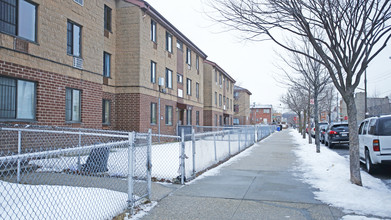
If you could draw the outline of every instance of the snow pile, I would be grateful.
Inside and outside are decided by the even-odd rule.
[[[391,202],[391,192],[382,181],[369,175],[367,172],[361,172],[363,187],[355,185],[350,182],[350,175],[349,160],[339,155],[335,152],[321,145],[321,153],[316,153],[316,149],[315,144],[308,144],[308,140],[302,139],[301,135],[296,131],[292,129],[291,134],[295,139],[295,143],[299,145],[294,153],[298,156],[300,165],[298,169],[303,172],[303,180],[320,191],[314,192],[317,199],[336,207],[342,208],[345,212],[366,215],[371,215],[383,217],[391,217],[391,211],[390,206]],[[354,219],[348,217],[345,219]]]

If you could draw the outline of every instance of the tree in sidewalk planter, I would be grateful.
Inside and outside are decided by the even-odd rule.
[[[209,14],[211,18],[245,34],[247,39],[260,40],[272,40],[277,44],[287,50],[304,55],[323,64],[326,68],[335,86],[347,105],[350,135],[350,179],[352,183],[362,186],[358,144],[357,123],[354,93],[367,66],[385,47],[390,38],[391,1],[386,0],[264,0],[209,0],[210,6],[215,10]],[[304,38],[308,40],[320,58],[311,55],[291,47],[286,42],[287,35],[293,39]]]

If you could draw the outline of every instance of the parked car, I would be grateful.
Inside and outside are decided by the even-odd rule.
[[[329,125],[325,133],[325,145],[331,148],[336,144],[349,144],[349,132],[348,123],[346,122],[334,122]]]
[[[315,127],[311,129],[311,135],[314,139],[315,138]],[[326,125],[327,128],[328,123],[326,122],[320,122],[318,123],[320,128],[322,125]]]
[[[391,163],[391,115],[387,115],[385,116],[373,117],[366,119],[360,124],[359,131],[359,148],[360,158],[363,163],[365,163],[366,167],[368,173],[372,173],[376,169],[379,164]]]
[[[329,124],[323,124],[319,126],[319,131],[320,129],[319,135],[319,139],[322,144],[325,144],[325,135],[328,125]]]

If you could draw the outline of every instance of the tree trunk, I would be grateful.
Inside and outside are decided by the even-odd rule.
[[[345,96],[344,95],[344,100],[347,105],[348,118],[349,130],[349,141],[350,163],[350,179],[352,183],[357,185],[362,186],[362,183],[360,169],[359,145],[358,134],[357,115],[357,111],[355,103],[353,91],[352,93]]]
[[[319,132],[319,125],[318,102],[318,92],[316,88],[315,87],[314,94],[314,111],[315,129],[315,136],[316,152],[319,153],[320,153],[320,149]]]
[[[306,126],[306,113],[307,113],[305,109],[304,112],[303,125],[302,136],[303,134],[303,139],[307,138],[306,137],[306,131],[305,126],[306,128],[305,124]]]
[[[302,131],[302,123],[301,119],[302,121],[301,112],[297,115],[299,115],[299,120],[298,118],[299,124],[299,132],[301,135]]]

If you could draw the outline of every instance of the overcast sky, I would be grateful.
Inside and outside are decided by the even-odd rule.
[[[274,80],[279,78],[280,71],[277,67],[279,58],[275,51],[282,51],[279,47],[271,42],[255,42],[242,40],[239,33],[231,31],[230,32],[222,31],[221,25],[212,22],[203,12],[208,10],[204,0],[147,0],[152,6],[203,51],[208,55],[208,59],[215,62],[237,81],[236,85],[246,88],[252,92],[251,103],[255,102],[261,104],[272,104],[274,108],[280,106],[280,98],[287,90]],[[388,46],[377,58],[370,66],[368,70],[368,96],[376,95],[382,97],[391,95],[391,53],[391,46]],[[365,88],[362,84],[361,88]]]

